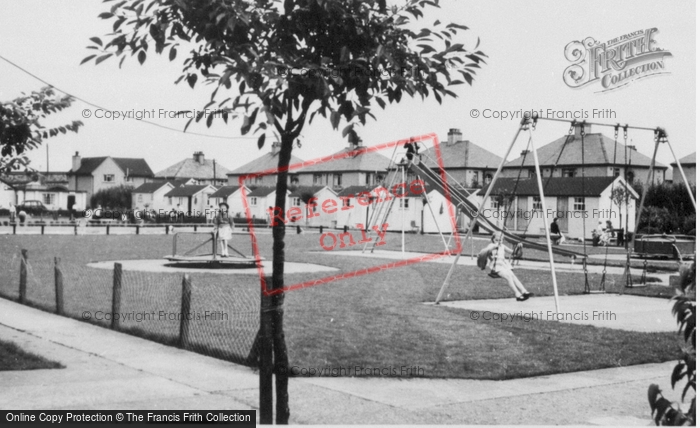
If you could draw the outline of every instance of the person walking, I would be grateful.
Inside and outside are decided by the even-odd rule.
[[[562,244],[565,239],[563,235],[560,230],[558,223],[558,219],[559,218],[555,217],[552,222],[550,226],[550,238],[553,244],[558,245]]]

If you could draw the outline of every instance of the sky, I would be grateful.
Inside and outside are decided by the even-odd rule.
[[[433,132],[445,141],[449,128],[460,128],[465,138],[503,157],[520,120],[494,118],[491,112],[533,110],[587,114],[589,121],[665,128],[678,158],[696,150],[696,10],[695,1],[560,1],[442,0],[440,9],[431,9],[422,26],[430,26],[435,19],[467,25],[470,29],[462,41],[469,50],[476,45],[489,56],[472,84],[454,87],[459,98],[438,101],[404,98],[401,103],[372,111],[378,117],[357,131],[368,146]],[[0,5],[0,55],[60,89],[110,110],[193,110],[205,107],[213,87],[173,84],[180,75],[186,52],[181,49],[175,62],[151,53],[144,65],[128,58],[120,70],[116,60],[78,65],[89,53],[89,38],[110,33],[112,21],[96,18],[111,5],[92,0],[1,0]],[[221,120],[208,129],[203,123],[191,125],[188,131],[219,137],[213,138],[183,133],[186,119],[163,119],[154,121],[177,130],[168,130],[134,120],[96,118],[95,108],[77,100],[72,107],[47,121],[47,125],[82,120],[85,125],[79,132],[48,139],[51,171],[68,171],[74,151],[85,157],[102,156],[145,158],[155,173],[199,151],[232,170],[268,151],[270,139],[262,151],[258,150],[255,137],[241,138],[239,121],[226,125]],[[672,54],[664,59],[665,74],[638,80],[618,90],[602,93],[598,82],[575,90],[563,82],[564,71],[570,64],[563,52],[568,43],[591,37],[600,42],[654,27],[656,46]],[[301,146],[292,153],[303,160],[335,153],[348,145],[346,140],[328,122],[319,117],[302,131]],[[0,101],[7,101],[45,85],[0,59]],[[541,121],[534,135],[537,148],[566,134],[569,124]],[[630,131],[630,143],[649,157],[653,150],[653,134],[648,131]],[[33,168],[46,170],[46,149],[42,147],[30,154]],[[668,165],[673,160],[667,147],[661,147],[657,160]],[[508,159],[516,157],[528,142],[522,138]],[[613,137],[613,129],[594,126],[593,131]],[[594,109],[604,112],[602,117],[593,118]],[[90,110],[91,118],[82,118],[84,109]]]

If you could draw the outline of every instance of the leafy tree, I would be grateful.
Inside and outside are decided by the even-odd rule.
[[[683,332],[683,337],[686,345],[683,349],[683,355],[673,370],[671,377],[672,389],[680,381],[685,380],[686,384],[683,390],[681,399],[684,400],[691,387],[695,396],[696,388],[696,300],[695,296],[696,282],[696,264],[694,260],[692,263],[682,264],[679,271],[679,293],[673,297],[674,303],[672,311],[679,325],[679,333]],[[682,426],[696,426],[696,396],[692,398],[688,411],[684,413],[676,406],[668,400],[664,398],[658,385],[652,383],[648,390],[648,397],[652,412],[652,416],[656,425]]]
[[[208,127],[218,117],[227,122],[231,118],[241,118],[241,134],[259,133],[258,147],[262,148],[269,134],[277,134],[281,141],[275,206],[285,212],[288,168],[294,144],[305,125],[319,115],[329,120],[335,130],[344,122],[342,135],[357,144],[359,138],[355,127],[364,124],[374,108],[401,101],[406,95],[423,99],[433,96],[440,103],[445,96],[456,97],[450,86],[471,82],[485,55],[480,51],[467,51],[462,43],[454,43],[453,39],[468,30],[465,26],[437,21],[417,30],[426,7],[438,7],[438,0],[410,0],[402,7],[387,7],[386,0],[121,0],[98,17],[113,21],[112,33],[105,38],[92,37],[94,53],[83,60],[98,64],[112,57],[121,57],[120,64],[130,52],[143,65],[150,48],[158,54],[166,53],[171,61],[177,58],[181,42],[195,45],[185,59],[183,72],[177,82],[186,81],[192,88],[200,80],[213,86],[211,101],[204,107],[215,110],[217,115],[198,114],[194,121],[205,119]],[[287,404],[287,355],[283,332],[284,224],[277,222],[273,227],[273,269],[270,301],[262,303],[276,309],[262,312],[261,376],[266,376],[264,359],[269,358],[268,315],[273,335],[277,393],[277,423],[286,423],[289,415]],[[261,423],[271,423],[271,409],[261,388]],[[235,92],[230,96],[219,96],[219,90]]]
[[[630,202],[631,198],[631,192],[622,184],[614,187],[611,193],[610,198],[613,204],[618,208],[619,218],[619,228],[622,228],[623,214],[623,207],[626,207],[625,210],[629,209]]]
[[[27,151],[38,147],[44,139],[56,136],[60,133],[64,134],[69,131],[78,132],[78,128],[84,124],[78,120],[69,124],[49,129],[43,127],[40,121],[50,114],[58,112],[71,106],[73,100],[70,96],[57,97],[52,87],[45,87],[28,95],[24,95],[8,102],[0,102],[0,175],[22,167],[27,167],[29,163]]]

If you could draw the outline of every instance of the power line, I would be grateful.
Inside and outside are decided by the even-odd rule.
[[[1,59],[23,72],[37,80],[75,99],[95,108],[107,111],[115,111],[103,107],[79,97],[59,88],[18,65],[6,58],[0,55],[0,59]],[[225,139],[257,139],[257,137],[234,136],[232,137],[213,135],[191,132],[170,127],[146,120],[131,117],[129,118],[140,122],[155,126],[164,129],[181,133],[210,138]]]

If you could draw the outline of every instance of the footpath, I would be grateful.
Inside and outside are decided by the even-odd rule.
[[[7,410],[71,409],[78,410],[143,410],[156,409],[225,410],[258,409],[258,376],[252,369],[45,312],[0,298],[0,339],[13,342],[24,350],[61,363],[66,368],[22,371],[0,371],[0,408]],[[494,424],[541,425],[545,424],[628,425],[651,425],[646,392],[649,384],[658,383],[668,399],[679,401],[682,386],[670,387],[670,374],[675,363],[669,362],[503,381],[444,379],[348,378],[291,378],[289,387],[292,424]]]

